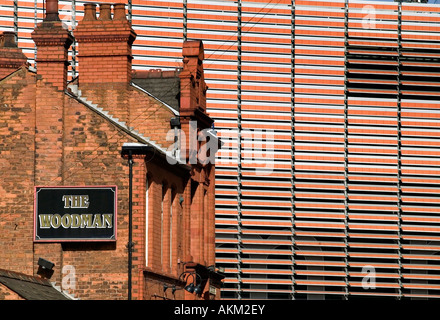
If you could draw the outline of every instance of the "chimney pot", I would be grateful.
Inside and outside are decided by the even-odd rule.
[[[96,20],[96,4],[92,3],[88,3],[84,4],[84,14],[83,21],[91,21]]]
[[[100,11],[99,20],[106,21],[112,20],[111,19],[111,4],[106,3],[102,3],[101,5],[100,3]]]
[[[0,32],[0,80],[22,66],[27,64],[27,57],[23,53],[21,49],[19,49],[15,41],[15,33],[10,31]]]
[[[3,34],[3,38],[0,46],[2,47],[17,48],[17,45],[15,41],[15,32],[9,31],[4,31]]]
[[[120,20],[118,21],[124,20],[128,20],[126,19],[125,4],[123,3],[117,3],[115,4],[114,5],[114,15],[113,20]]]
[[[46,16],[44,20],[47,21],[59,21],[58,8],[58,0],[46,0]]]

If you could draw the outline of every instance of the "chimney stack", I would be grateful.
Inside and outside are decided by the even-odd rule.
[[[206,95],[207,87],[204,78],[203,66],[204,52],[203,42],[199,40],[193,40],[184,42],[182,51],[183,59],[183,69],[179,76],[181,80],[181,101],[180,112],[186,114],[190,115],[194,113],[197,108],[201,111],[206,111]]]
[[[198,40],[184,42],[182,51],[183,59],[183,70],[179,73],[180,83],[180,118],[181,126],[188,138],[192,135],[191,130],[195,130],[199,131],[212,126],[213,121],[206,113],[206,95],[207,87],[204,78],[203,64],[204,56],[204,49],[202,41]],[[196,120],[197,128],[190,128],[190,120]],[[191,150],[190,139],[186,143],[186,150]],[[191,161],[190,157],[190,153],[187,153],[187,159]]]
[[[74,39],[64,24],[59,20],[58,13],[58,0],[46,0],[46,16],[43,22],[39,23],[32,33],[32,37],[37,47],[37,57],[36,62],[37,74],[42,77],[43,81],[51,83],[60,90],[66,89],[67,83],[68,50]]]
[[[78,45],[79,77],[79,87],[83,87],[90,84],[97,85],[97,84],[126,85],[131,82],[132,66],[132,51],[131,46],[137,36],[126,17],[125,4],[121,3],[113,4],[113,20],[111,16],[111,5],[107,3],[99,4],[99,17],[97,17],[96,4],[92,3],[88,3],[84,5],[85,13],[74,32]]]
[[[27,63],[27,57],[23,54],[22,50],[18,48],[15,39],[15,33],[13,32],[6,31],[0,34],[0,79],[1,79],[8,75]]]

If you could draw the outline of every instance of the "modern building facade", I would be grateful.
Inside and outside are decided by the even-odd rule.
[[[182,39],[203,39],[205,51],[205,74],[209,87],[207,95],[208,112],[215,121],[215,129],[225,144],[216,156],[216,266],[224,266],[226,275],[222,297],[233,299],[273,298],[278,299],[349,299],[358,297],[421,298],[440,298],[440,218],[439,107],[440,5],[418,3],[341,0],[329,1],[303,0],[204,1],[200,0],[130,0],[126,3],[137,37],[133,45],[134,68],[172,70],[182,67],[179,56]],[[33,63],[36,53],[28,32],[42,15],[43,8],[40,1],[0,1],[3,30],[18,30],[18,42]],[[80,9],[85,1],[59,1],[63,20],[74,27],[83,14]],[[70,73],[73,78],[78,71],[75,43],[70,50]]]

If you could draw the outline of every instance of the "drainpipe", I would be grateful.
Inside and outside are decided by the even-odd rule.
[[[132,250],[133,246],[132,237],[132,185],[133,175],[132,170],[133,166],[132,151],[130,148],[128,157],[129,169],[129,237],[127,246],[128,252],[128,300],[132,300]]]
[[[129,226],[128,245],[127,243],[128,255],[128,300],[132,300],[132,254],[134,245],[132,239],[132,202],[133,186],[132,188],[133,180],[133,155],[145,155],[149,152],[151,152],[153,148],[147,145],[136,143],[125,143],[122,147],[121,156],[124,158],[128,158],[129,170]]]

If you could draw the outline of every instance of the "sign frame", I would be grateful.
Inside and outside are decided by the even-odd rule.
[[[33,221],[34,225],[33,230],[33,241],[36,242],[109,242],[115,242],[117,239],[117,209],[118,189],[116,185],[88,185],[84,186],[34,186],[34,216]],[[104,192],[113,192],[113,204],[109,206],[113,206],[112,228],[111,229],[112,235],[108,237],[95,237],[91,236],[73,237],[42,237],[38,230],[42,229],[39,225],[38,217],[42,213],[37,211],[40,209],[39,200],[39,192],[44,191],[52,190],[56,190],[57,194],[60,190],[64,190],[68,194],[69,190],[74,192],[72,193],[77,193],[82,190],[98,190]],[[98,212],[95,214],[101,214],[105,212]],[[81,209],[86,207],[77,207]],[[59,202],[62,202],[61,198]],[[55,215],[55,212],[51,213]]]

